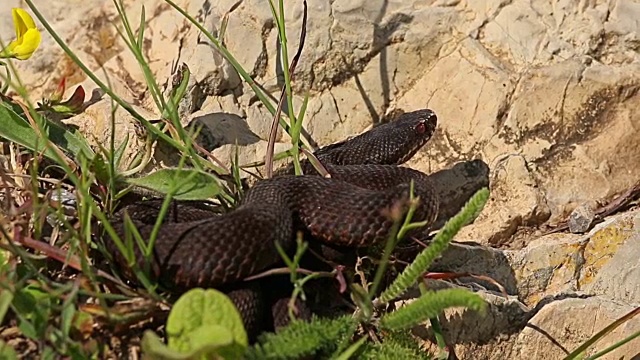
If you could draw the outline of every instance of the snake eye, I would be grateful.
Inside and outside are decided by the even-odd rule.
[[[426,130],[426,126],[424,122],[420,122],[415,126],[415,130],[420,134],[424,134]]]

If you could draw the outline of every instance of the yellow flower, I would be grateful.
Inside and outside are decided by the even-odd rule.
[[[32,55],[39,46],[41,41],[41,35],[32,18],[25,10],[18,8],[12,8],[12,14],[17,38],[14,40],[0,53],[0,57],[5,58],[11,57],[21,60],[25,60],[31,57]]]

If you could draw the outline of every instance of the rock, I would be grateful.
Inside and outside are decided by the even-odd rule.
[[[483,292],[478,293],[487,303],[487,310],[484,315],[476,312],[458,308],[447,309],[439,318],[447,344],[455,344],[454,350],[459,359],[471,358],[488,359],[493,358],[484,354],[495,350],[489,346],[483,347],[475,344],[491,344],[518,334],[526,324],[533,314],[533,311],[514,298],[507,298]],[[432,329],[428,322],[413,329],[413,334],[425,341],[424,346],[434,354],[439,351],[435,343]],[[409,302],[401,301],[397,305],[402,305]],[[450,287],[443,284],[443,288]]]
[[[481,239],[490,234],[486,240],[489,244],[498,245],[507,242],[519,227],[540,223],[550,215],[549,210],[544,203],[539,200],[544,196],[539,191],[526,162],[522,156],[509,156],[492,168],[492,175],[491,198],[485,208],[472,227],[465,228],[457,238],[460,242],[466,239]]]
[[[193,127],[203,125],[207,128],[202,129],[201,135],[207,139],[206,141],[202,140],[200,142],[206,150],[212,151],[224,145],[232,145],[245,146],[254,144],[262,139],[251,131],[246,121],[238,115],[234,114],[218,112],[217,113],[201,112],[197,112],[192,115],[192,120],[189,125]]]
[[[597,225],[587,234],[583,236],[572,234],[551,234],[532,241],[526,248],[515,251],[505,251],[504,255],[509,259],[510,266],[514,271],[520,298],[527,304],[534,305],[544,296],[571,291],[586,291],[595,278],[599,278],[597,287],[603,287],[604,283],[613,282],[621,290],[622,295],[636,286],[630,279],[618,280],[619,273],[615,273],[611,267],[624,272],[631,271],[636,267],[634,261],[614,262],[612,260],[624,245],[632,258],[640,255],[636,250],[640,228],[634,221],[639,211],[629,213],[612,217]],[[629,297],[621,297],[616,300],[630,301]]]
[[[585,264],[581,286],[587,291],[595,294],[608,296],[617,300],[632,303],[638,303],[640,298],[640,276],[637,276],[640,270],[638,259],[640,258],[640,212],[635,211],[619,219],[618,225],[606,227],[595,234],[596,241],[590,242],[585,249]]]
[[[563,234],[553,234],[533,241],[524,249],[517,251],[506,251],[505,256],[509,259],[510,265],[513,270],[517,283],[519,297],[526,304],[533,306],[546,296],[569,291],[576,291],[578,287],[579,266],[582,261],[580,257],[580,251],[585,241],[578,236],[571,236]]]
[[[585,341],[619,318],[634,310],[635,306],[603,297],[592,297],[584,299],[571,298],[552,302],[544,307],[530,320],[525,328],[518,334],[508,358],[546,359],[558,359],[564,357],[581,345]],[[639,331],[640,331],[640,318],[635,317],[613,331],[588,349],[583,355],[588,357]],[[638,355],[638,340],[636,339],[608,354],[603,358],[612,359],[633,358]]]
[[[594,206],[590,206],[589,204],[582,204],[575,208],[571,213],[569,217],[568,224],[569,230],[573,233],[584,233],[589,229],[595,218]]]
[[[125,149],[117,168],[120,171],[124,171],[130,168],[130,166],[143,158],[142,154],[146,151],[144,145],[146,137],[146,131],[131,114],[121,107],[117,107],[114,113],[111,100],[107,97],[103,97],[87,107],[82,113],[69,119],[63,120],[64,124],[68,127],[76,127],[78,131],[84,135],[96,153],[100,152],[99,144],[109,150],[111,142],[112,130],[113,130],[115,141],[114,148],[118,148],[126,138],[129,144]],[[153,120],[155,115],[138,106],[131,106],[134,110],[147,119]]]
[[[485,246],[460,243],[452,243],[444,252],[440,258],[435,261],[429,269],[433,272],[442,272],[465,273],[485,276],[494,280],[504,287],[507,294],[517,296],[519,292],[518,284],[523,280],[517,277],[507,255],[504,251]],[[466,277],[458,279],[459,282],[470,285],[479,284],[488,290],[499,292],[499,289],[494,284],[475,278]]]
[[[447,343],[454,344],[453,349],[457,358],[462,359],[470,358],[484,360],[503,358],[518,359],[561,359],[591,337],[614,321],[633,310],[633,306],[601,297],[572,296],[556,299],[549,299],[548,305],[538,308],[527,308],[516,300],[503,298],[488,294],[481,295],[487,301],[489,310],[484,317],[474,312],[455,309],[447,310],[440,320],[445,329],[444,333]],[[640,329],[640,319],[634,318],[609,334],[587,350],[585,356],[592,355],[636,332]],[[604,356],[604,359],[632,358],[637,355],[637,347],[633,341]],[[438,351],[429,326],[415,328],[413,333],[425,340],[425,347],[434,352]]]
[[[234,89],[240,85],[240,77],[229,62],[225,60],[218,50],[206,36],[195,31],[188,31],[184,36],[183,40],[186,45],[177,61],[183,61],[188,65],[191,70],[197,85],[201,98],[201,103],[206,97],[213,96],[222,96],[228,91]],[[168,11],[163,13],[172,18],[168,19],[157,18],[157,27],[163,29],[161,24],[170,23],[182,24],[186,21],[178,14],[174,11]],[[205,23],[206,29],[216,35],[219,31],[218,26],[220,19],[215,17],[208,17]],[[162,56],[157,57],[165,60],[175,58],[176,52]],[[179,29],[175,29],[173,35],[182,35]]]
[[[585,286],[585,291],[602,295],[607,295],[621,301],[632,303],[637,301],[640,296],[640,267],[638,264],[638,251],[640,243],[640,237],[636,235],[628,242],[622,245],[607,264],[595,275],[593,281]]]
[[[551,359],[561,357],[556,348],[551,352],[552,344],[541,338],[532,326],[544,329],[570,351],[598,331],[590,319],[595,308],[600,307],[597,323],[600,329],[640,304],[640,291],[638,259],[640,255],[640,209],[609,218],[597,225],[587,235],[567,234],[551,234],[533,241],[522,250],[500,250],[476,244],[453,243],[431,267],[429,271],[466,273],[487,276],[501,284],[512,298],[505,299],[493,283],[476,278],[468,277],[457,279],[458,283],[473,289],[481,289],[480,293],[490,304],[490,309],[496,309],[497,304],[517,304],[518,316],[509,316],[506,308],[500,306],[500,316],[491,310],[485,323],[492,324],[491,329],[483,328],[473,312],[447,311],[446,332],[451,343],[456,344],[456,354],[461,358],[491,359],[500,355],[515,358]],[[640,326],[639,322],[633,322],[609,338],[610,344],[632,333]],[[435,289],[452,286],[431,281],[430,288]],[[511,319],[501,325],[496,316]],[[421,338],[430,339],[423,328]],[[570,327],[572,332],[564,332],[563,326]],[[606,347],[605,343],[598,344],[598,350]],[[553,320],[553,313],[560,317],[557,321]],[[622,348],[621,354],[630,353]],[[573,336],[577,331],[584,335]]]

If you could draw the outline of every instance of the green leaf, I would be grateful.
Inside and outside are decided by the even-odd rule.
[[[372,315],[373,311],[373,306],[369,294],[360,284],[354,283],[350,286],[352,290],[350,294],[352,300],[358,308],[362,310],[364,319],[370,319]]]
[[[0,323],[3,323],[3,320],[10,305],[13,300],[14,296],[13,292],[9,291],[8,289],[4,289],[4,290],[0,292]]]
[[[385,314],[380,321],[382,327],[389,330],[399,330],[413,327],[426,320],[435,317],[444,310],[451,307],[465,307],[477,311],[484,312],[486,308],[486,303],[480,296],[470,291],[463,289],[446,289],[444,290],[427,292],[413,302],[393,312]]]
[[[112,160],[116,166],[119,166],[129,141],[129,134],[125,134],[124,138],[123,138],[121,143],[118,147],[113,154],[113,160]]]
[[[337,357],[333,360],[347,360],[351,359],[359,348],[366,342],[368,338],[366,337],[362,337]]]
[[[367,342],[359,351],[356,358],[364,360],[422,360],[435,360],[431,353],[422,349],[419,343],[416,339],[412,338],[410,332],[405,331],[391,332],[386,331],[380,342]]]
[[[22,331],[24,335],[37,340],[43,335],[50,317],[52,303],[52,299],[50,295],[36,285],[29,285],[16,292],[15,296],[12,303],[15,311],[20,319],[18,327]]]
[[[145,359],[170,360],[190,359],[191,354],[180,353],[167,347],[157,335],[148,329],[144,334],[141,343],[142,351]]]
[[[1,339],[0,341],[0,360],[17,360],[18,358],[16,353],[14,349],[3,341]]]
[[[88,328],[92,327],[94,323],[94,319],[92,315],[86,312],[80,311],[76,311],[72,320],[72,329],[77,332],[82,333]]]
[[[167,320],[166,330],[169,348],[185,353],[192,351],[209,344],[225,345],[225,352],[243,351],[248,343],[248,339],[241,316],[232,301],[223,293],[214,289],[205,289],[195,288],[182,295],[174,305]]]
[[[189,81],[191,75],[190,70],[186,64],[184,64],[180,67],[178,75],[176,75],[180,77],[180,83],[177,88],[172,89],[170,93],[171,100],[172,100],[177,109],[180,102],[183,98],[186,92]],[[162,118],[167,118],[170,116],[169,112],[167,108],[164,108],[162,114]]]
[[[72,303],[70,303],[64,307],[61,313],[61,324],[60,329],[66,338],[68,337],[73,324],[74,317],[76,313],[76,306]]]
[[[467,202],[462,210],[447,222],[444,226],[436,235],[429,245],[419,254],[415,258],[413,262],[406,267],[403,271],[384,292],[380,295],[376,305],[388,303],[388,302],[404,293],[409,287],[413,286],[416,282],[429,267],[434,260],[448,247],[452,239],[469,220],[477,216],[486,203],[489,197],[489,191],[486,187],[475,193],[471,199]]]
[[[180,169],[172,168],[170,169],[162,169],[148,175],[138,178],[131,178],[127,179],[128,183],[155,191],[166,194],[175,189],[173,197],[179,200],[204,200],[220,194],[222,190],[217,178],[205,172],[194,169]]]
[[[328,355],[337,352],[338,348],[345,349],[344,344],[351,340],[358,326],[358,322],[350,315],[335,318],[321,319],[314,316],[310,321],[303,321],[297,320],[293,321],[287,326],[278,330],[277,333],[266,333],[261,336],[258,343],[253,345],[245,355],[246,359],[289,359],[312,358],[319,359],[334,358]]]
[[[18,328],[23,335],[33,340],[36,340],[40,338],[40,336],[36,327],[33,323],[23,319],[19,316],[20,318],[20,322],[18,326]]]
[[[192,351],[186,352],[177,351],[165,345],[156,334],[149,330],[144,333],[141,345],[145,357],[160,360],[179,360],[208,358],[214,358],[233,359],[238,357],[232,351],[229,355],[229,352],[225,347],[230,347],[233,349],[234,343],[229,331],[221,326],[212,325],[199,328],[198,331],[192,333],[194,336],[194,344],[197,344]],[[212,342],[211,338],[216,338]]]
[[[91,161],[90,168],[93,172],[96,178],[100,181],[107,182],[110,176],[109,165],[106,160],[102,153],[98,153]]]
[[[21,109],[17,109],[9,103],[2,101],[0,103],[0,137],[21,145],[35,152],[42,152],[46,147],[46,140],[39,137],[35,129],[31,127],[28,121],[24,118],[24,114]],[[52,122],[47,122],[44,131],[49,140],[68,153],[73,155],[76,159],[82,153],[90,160],[95,154],[85,139],[74,131],[66,129]],[[48,149],[42,153],[51,160],[56,160],[57,158],[52,149]]]

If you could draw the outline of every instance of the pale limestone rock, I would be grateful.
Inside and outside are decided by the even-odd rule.
[[[516,339],[509,358],[549,360],[562,358],[567,355],[563,349],[551,341],[552,338],[559,342],[564,349],[570,352],[574,350],[589,338],[600,331],[611,323],[634,309],[635,305],[611,300],[605,297],[598,296],[584,299],[570,298],[552,302],[541,309],[528,323]],[[635,317],[613,331],[586,351],[585,356],[593,355],[597,352],[606,348],[640,330],[640,318]],[[603,359],[631,359],[638,355],[638,344],[637,339],[606,355]]]
[[[604,258],[608,261],[595,274],[591,274],[592,281],[585,286],[585,291],[612,297],[618,300],[631,303],[636,302],[640,299],[640,265],[638,261],[640,257],[640,214],[636,213],[633,219],[633,234],[622,244],[609,251],[610,255]],[[628,232],[628,228],[622,230]]]
[[[79,132],[85,136],[96,153],[100,152],[98,144],[108,149],[110,148],[111,135],[113,130],[115,142],[114,148],[118,148],[123,141],[128,138],[129,145],[125,150],[118,168],[120,172],[128,169],[137,156],[141,156],[144,151],[145,137],[146,132],[143,128],[131,114],[121,107],[118,106],[114,114],[112,104],[108,97],[104,97],[89,106],[80,114],[69,119],[62,121],[67,125],[77,127]],[[133,106],[133,109],[146,119],[154,119],[153,114],[138,106]]]
[[[268,140],[269,138],[273,121],[273,117],[268,110],[260,102],[255,102],[250,106],[248,107],[247,112],[246,121],[250,128],[263,140]],[[278,126],[276,137],[276,141],[282,141],[282,138],[284,131],[282,127]]]
[[[236,88],[240,84],[241,80],[239,76],[230,63],[224,59],[213,44],[204,34],[191,30],[184,38],[185,44],[184,48],[180,50],[176,49],[173,54],[163,57],[173,59],[181,51],[180,61],[184,61],[190,68],[197,82],[203,96],[223,96],[225,91]],[[212,18],[208,18],[205,23],[207,30],[217,36],[219,23],[215,21],[220,19]],[[177,17],[174,22],[182,20],[186,26],[191,25],[178,14],[174,11],[168,11],[173,16]],[[179,31],[174,36],[182,35]],[[158,25],[163,24],[159,18]]]
[[[493,234],[486,240],[491,244],[499,245],[507,242],[519,227],[542,222],[549,216],[549,209],[541,199],[541,195],[523,157],[519,156],[509,156],[493,165],[493,177],[491,181],[492,196],[473,226],[463,229],[458,237],[459,240],[480,238],[485,234]]]
[[[558,293],[577,290],[577,276],[580,258],[578,257],[582,244],[581,239],[578,235],[570,234],[552,234],[533,241],[525,248],[518,251],[509,251],[505,253],[513,270],[517,283],[519,297],[527,304],[533,306],[546,296]]]
[[[306,129],[313,134],[316,141],[323,143],[328,143],[332,141],[331,134],[333,130],[342,122],[341,115],[338,110],[339,106],[336,99],[331,91],[328,91],[323,93],[319,96],[309,100],[306,117],[310,117],[318,120],[308,123],[307,124]]]
[[[252,143],[244,147],[242,151],[239,152],[239,163],[245,165],[252,165],[255,163],[264,163],[265,150],[267,147],[267,141],[259,140],[258,142]],[[236,150],[236,146],[232,144],[228,144],[220,147],[213,151],[214,156],[225,164],[230,164],[232,159],[234,159]],[[274,153],[276,154],[290,149],[291,145],[283,143],[276,143],[274,147]],[[264,176],[264,171],[262,171],[262,167],[256,169],[252,167],[246,167],[246,170],[253,174]],[[248,172],[241,171],[241,178],[251,178],[251,176]]]
[[[566,296],[555,299],[549,298],[547,304],[540,308],[529,308],[520,304],[517,300],[481,293],[482,297],[487,301],[489,310],[484,317],[474,312],[457,309],[446,310],[445,315],[441,317],[446,341],[452,345],[457,358],[462,359],[472,358],[481,360],[502,359],[529,359],[542,360],[561,359],[610,323],[634,309],[632,305],[602,297]],[[592,355],[636,332],[640,329],[640,321],[635,318],[613,331],[589,349],[585,355]],[[637,355],[637,345],[632,341],[601,358],[605,359],[631,359]],[[414,334],[426,340],[424,347],[434,353],[438,353],[438,348],[432,341],[431,329],[426,324],[413,330]]]
[[[534,305],[543,297],[554,294],[582,290],[613,297],[618,300],[631,302],[640,299],[630,294],[637,293],[637,283],[627,276],[622,279],[616,278],[622,271],[631,273],[635,271],[638,255],[637,246],[640,223],[634,222],[638,215],[638,210],[630,213],[612,217],[597,225],[587,234],[583,236],[575,234],[551,234],[534,240],[525,249],[505,251],[504,255],[509,259],[510,266],[514,271],[520,298],[527,304]],[[614,293],[602,291],[608,287],[603,284],[608,284],[619,291]]]
[[[479,145],[488,142],[495,134],[494,123],[505,105],[511,86],[508,73],[504,71],[491,55],[471,40],[461,42],[459,46],[444,53],[425,73],[423,77],[398,100],[398,106],[410,108],[431,107],[439,117],[437,135],[431,140],[433,150],[430,155],[445,164],[450,164],[479,150]]]

